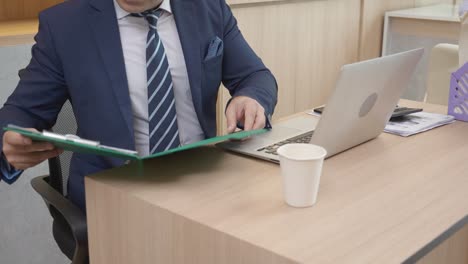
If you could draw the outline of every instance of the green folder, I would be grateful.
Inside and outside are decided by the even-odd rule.
[[[158,153],[145,157],[141,157],[136,154],[130,153],[126,150],[119,150],[100,145],[96,146],[76,142],[69,140],[56,138],[43,135],[41,132],[33,132],[17,126],[10,125],[2,129],[6,131],[12,131],[18,133],[35,141],[49,142],[58,148],[69,151],[81,153],[106,156],[131,160],[144,160],[163,156],[178,152],[196,148],[207,145],[215,144],[221,142],[229,140],[239,140],[267,132],[269,130],[265,129],[247,131],[243,131],[235,133],[203,140],[198,142],[186,145],[163,152]]]

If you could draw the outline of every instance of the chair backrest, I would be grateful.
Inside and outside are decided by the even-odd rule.
[[[72,154],[72,152],[65,151],[63,154],[56,158],[49,159],[49,184],[55,189],[65,196],[67,195],[67,187],[69,175],[69,171]],[[73,111],[71,104],[68,100],[62,108],[59,114],[55,126],[51,129],[55,132],[61,134],[76,134],[77,128],[76,120]]]
[[[448,99],[450,83],[451,74],[458,69],[459,62],[458,47],[457,45],[447,44],[438,44],[433,48],[431,52],[428,73],[426,102],[431,103],[444,105],[448,105]]]

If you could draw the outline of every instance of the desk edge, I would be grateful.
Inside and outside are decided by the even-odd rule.
[[[457,222],[444,232],[415,253],[404,261],[401,263],[406,264],[415,263],[420,260],[445,241],[458,231],[460,230],[468,224],[468,214],[463,218]]]

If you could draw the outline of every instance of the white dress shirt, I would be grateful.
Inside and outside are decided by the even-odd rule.
[[[134,17],[120,7],[118,3],[114,0],[114,3],[118,21],[124,57],[133,114],[133,124],[134,128],[136,149],[141,157],[149,154],[149,132],[148,109],[147,79],[146,58],[146,48],[147,36],[149,28],[148,22],[144,18]],[[195,111],[190,88],[186,64],[178,32],[170,4],[170,0],[164,0],[160,7],[164,11],[158,21],[157,30],[165,49],[168,60],[173,83],[180,141],[182,145],[196,142],[205,138]]]

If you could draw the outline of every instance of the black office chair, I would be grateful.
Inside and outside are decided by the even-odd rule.
[[[49,160],[49,175],[34,178],[31,182],[33,189],[42,196],[50,212],[53,219],[53,236],[60,249],[72,262],[72,264],[80,264],[89,263],[88,250],[87,226],[85,213],[67,199],[67,187],[71,157],[71,152],[65,152],[58,157]],[[73,111],[70,102],[67,101],[63,107],[58,117],[56,124],[52,130],[61,134],[75,134],[77,127]]]

